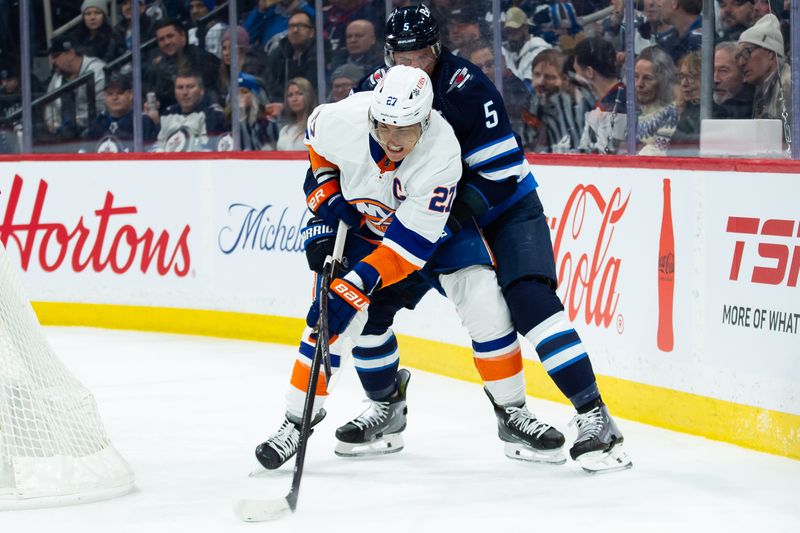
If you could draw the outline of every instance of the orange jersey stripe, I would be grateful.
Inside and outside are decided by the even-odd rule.
[[[511,377],[522,371],[523,367],[521,354],[521,350],[518,346],[512,352],[498,356],[489,358],[480,358],[474,357],[475,365],[484,381],[497,381]]]
[[[311,165],[312,171],[316,171],[320,168],[325,168],[338,169],[338,166],[332,163],[326,159],[322,156],[316,153],[311,146],[308,146],[309,154],[309,158]]]
[[[320,205],[329,199],[335,194],[340,192],[340,187],[338,181],[331,179],[318,186],[308,195],[306,200],[309,208],[312,212],[316,213]]]
[[[362,261],[374,267],[378,272],[381,278],[381,286],[386,287],[403,279],[413,272],[420,268],[407,261],[393,250],[387,246],[380,244],[378,248],[368,255]]]
[[[296,360],[293,369],[290,384],[295,388],[305,393],[308,387],[310,375],[310,367]],[[317,383],[316,394],[318,396],[327,396],[328,394],[326,382],[326,378],[324,372],[321,372]]]

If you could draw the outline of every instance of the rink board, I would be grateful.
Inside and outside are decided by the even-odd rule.
[[[800,166],[790,163],[745,164],[726,160],[687,162],[646,159],[631,162],[622,158],[532,158],[552,233],[562,296],[568,316],[587,344],[605,399],[620,416],[800,459],[800,301],[796,275],[800,266]],[[14,260],[24,268],[23,280],[42,322],[215,335],[295,344],[308,303],[311,282],[298,234],[308,217],[300,185],[306,165],[300,153],[267,158],[246,154],[232,160],[205,154],[191,158],[135,157],[6,160],[0,163],[0,237]],[[403,364],[477,382],[467,338],[447,300],[430,293],[416,311],[399,315],[396,331],[402,335]],[[657,344],[659,263],[665,178],[670,182],[674,241],[669,270],[674,273],[672,348]],[[526,343],[529,394],[563,402]]]

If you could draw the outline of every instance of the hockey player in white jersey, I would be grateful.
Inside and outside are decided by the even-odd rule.
[[[340,455],[358,454],[358,447],[372,441],[363,434],[378,432],[386,451],[399,451],[403,446],[401,433],[406,423],[406,388],[411,374],[400,368],[397,350],[386,350],[382,339],[367,339],[360,335],[369,313],[380,313],[380,294],[400,294],[406,276],[423,268],[440,283],[478,347],[475,353],[481,375],[493,378],[485,386],[500,405],[508,405],[509,439],[523,442],[534,433],[560,452],[564,437],[552,427],[540,423],[525,407],[525,390],[520,349],[507,307],[497,284],[490,254],[478,231],[463,231],[448,241],[445,227],[462,170],[459,145],[450,125],[431,109],[433,97],[430,79],[421,69],[399,66],[391,69],[373,91],[355,94],[340,102],[319,106],[308,120],[306,141],[311,167],[305,186],[309,208],[331,226],[340,219],[352,225],[345,246],[344,276],[332,280],[329,290],[328,321],[330,335],[337,338],[331,345],[331,365],[334,372],[340,367],[341,337],[361,340],[362,351],[353,355],[375,370],[379,380],[369,410],[359,418],[364,422],[351,428],[353,435],[337,434],[342,446],[336,449]],[[299,429],[314,349],[312,330],[320,314],[317,298],[309,311],[287,395],[286,417],[279,430],[256,448],[256,457],[266,469],[276,469],[296,453],[299,441]],[[323,404],[329,392],[325,376],[321,374],[312,413],[312,426],[324,419]],[[326,236],[322,221],[308,231],[307,248]],[[340,296],[340,292],[354,296],[349,299]]]

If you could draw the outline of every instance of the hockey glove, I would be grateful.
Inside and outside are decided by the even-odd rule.
[[[333,253],[336,232],[335,228],[328,225],[320,217],[315,217],[310,219],[307,226],[302,229],[301,234],[307,261],[311,270],[316,272],[321,273],[324,262],[327,256]]]
[[[328,290],[328,333],[331,338],[342,334],[351,323],[357,312],[365,311],[370,302],[370,297],[378,285],[380,280],[378,272],[370,265],[359,261],[352,271],[343,277],[334,279]],[[314,301],[307,315],[306,322],[309,327],[315,327],[319,319],[320,310],[319,303],[319,296]]]
[[[339,220],[343,220],[347,225],[353,228],[359,227],[361,223],[361,214],[347,202],[341,193],[340,186],[337,178],[328,178],[319,183],[309,167],[304,185],[304,189],[307,195],[307,204],[309,209],[331,227],[336,227]]]

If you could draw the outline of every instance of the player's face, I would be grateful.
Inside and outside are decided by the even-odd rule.
[[[410,66],[422,69],[430,76],[432,75],[435,65],[436,57],[430,47],[421,50],[398,52],[394,52],[394,64]]]
[[[421,133],[421,128],[419,124],[407,126],[394,126],[378,122],[375,128],[377,139],[385,151],[387,156],[391,161],[396,162],[400,161],[411,153],[420,137]]]

